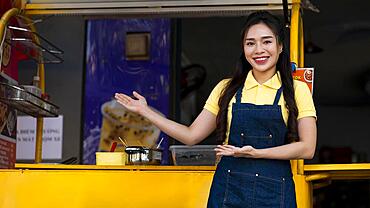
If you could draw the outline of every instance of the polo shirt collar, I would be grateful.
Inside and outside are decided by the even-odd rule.
[[[281,82],[280,73],[278,70],[274,75],[273,77],[272,77],[264,83],[262,85],[266,86],[267,87],[275,89],[279,89],[281,86]],[[244,86],[246,89],[250,89],[259,85],[260,85],[255,79],[252,73],[252,71],[251,69],[248,73],[247,77],[245,81]]]

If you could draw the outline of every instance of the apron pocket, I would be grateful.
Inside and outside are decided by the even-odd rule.
[[[275,139],[273,135],[271,133],[267,133],[259,135],[247,135],[242,133],[241,135],[242,139],[242,144],[243,146],[248,145],[250,145],[256,148],[265,148],[272,147],[274,146],[274,142],[273,140]]]
[[[256,196],[255,207],[258,208],[283,208],[284,206],[284,182],[285,182],[283,178],[279,179],[271,178],[263,176],[258,176],[256,180],[256,188],[255,186]]]
[[[226,180],[227,180],[225,195],[222,208],[250,208],[255,207],[251,205],[253,205],[254,197],[254,188],[255,184],[256,176],[249,174],[238,172],[230,172],[232,171],[228,172]]]

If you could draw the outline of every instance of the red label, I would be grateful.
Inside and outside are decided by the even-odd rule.
[[[14,167],[16,160],[16,140],[12,141],[12,139],[6,139],[1,138],[2,137],[4,136],[0,135],[0,163],[0,168],[14,168]]]

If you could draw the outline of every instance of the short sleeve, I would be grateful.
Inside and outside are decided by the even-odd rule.
[[[224,79],[218,83],[212,91],[207,100],[203,108],[211,112],[212,114],[217,115],[219,110],[219,106],[218,103],[220,95],[222,91],[226,85],[229,79]]]
[[[316,112],[313,100],[312,95],[306,83],[299,81],[294,80],[295,90],[295,97],[298,110],[298,115],[297,119],[299,119],[305,117],[312,117],[310,116],[317,118]]]

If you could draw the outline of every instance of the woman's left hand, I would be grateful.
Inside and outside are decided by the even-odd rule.
[[[236,147],[232,145],[218,145],[215,149],[217,157],[218,156],[230,156],[239,157],[256,158],[257,156],[258,150],[254,148],[251,146]]]

